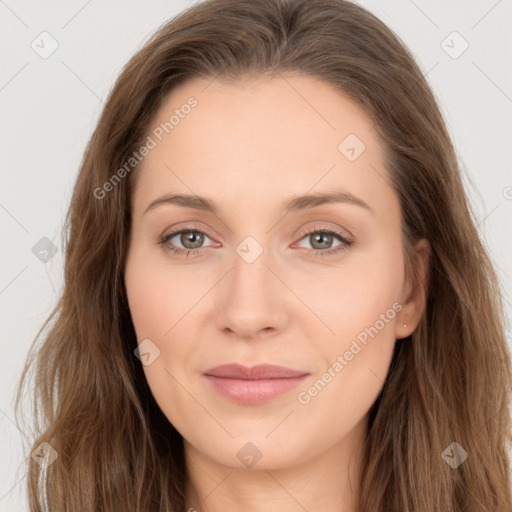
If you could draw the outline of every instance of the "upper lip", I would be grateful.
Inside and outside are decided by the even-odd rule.
[[[225,378],[248,380],[274,379],[285,378],[295,378],[309,374],[307,372],[294,370],[290,368],[269,364],[261,364],[251,367],[247,367],[237,363],[231,363],[214,367],[204,372],[205,375],[210,376]]]

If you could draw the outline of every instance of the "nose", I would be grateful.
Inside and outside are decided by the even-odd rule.
[[[277,276],[280,272],[270,260],[268,251],[264,250],[253,262],[241,252],[234,255],[232,268],[223,280],[223,284],[219,288],[216,320],[218,328],[234,337],[248,340],[260,337],[267,337],[282,331],[289,320],[289,311],[288,303],[291,294],[281,280]]]

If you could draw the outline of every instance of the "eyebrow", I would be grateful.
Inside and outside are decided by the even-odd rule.
[[[350,193],[343,191],[329,193],[321,193],[290,197],[284,204],[282,209],[287,213],[307,209],[326,204],[345,203],[352,204],[363,208],[374,214],[373,210],[366,202]],[[144,213],[149,211],[162,204],[173,204],[184,207],[210,212],[216,215],[220,213],[220,206],[213,200],[195,195],[183,194],[175,194],[171,193],[160,197],[154,200],[149,204]]]

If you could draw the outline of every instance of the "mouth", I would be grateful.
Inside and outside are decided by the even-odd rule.
[[[309,373],[279,366],[265,364],[248,367],[238,364],[229,364],[216,367],[206,371],[203,375],[215,391],[222,396],[240,404],[250,404],[254,405],[266,402],[295,388],[307,377]]]

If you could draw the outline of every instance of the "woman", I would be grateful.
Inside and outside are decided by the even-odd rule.
[[[444,511],[509,511],[512,507],[510,465],[512,370],[505,340],[498,282],[470,213],[455,153],[435,99],[412,56],[386,26],[363,8],[343,0],[252,1],[212,0],[194,6],[161,28],[128,63],[112,91],[84,157],[69,210],[64,292],[35,355],[37,427],[29,476],[30,510],[227,511],[231,510]]]

